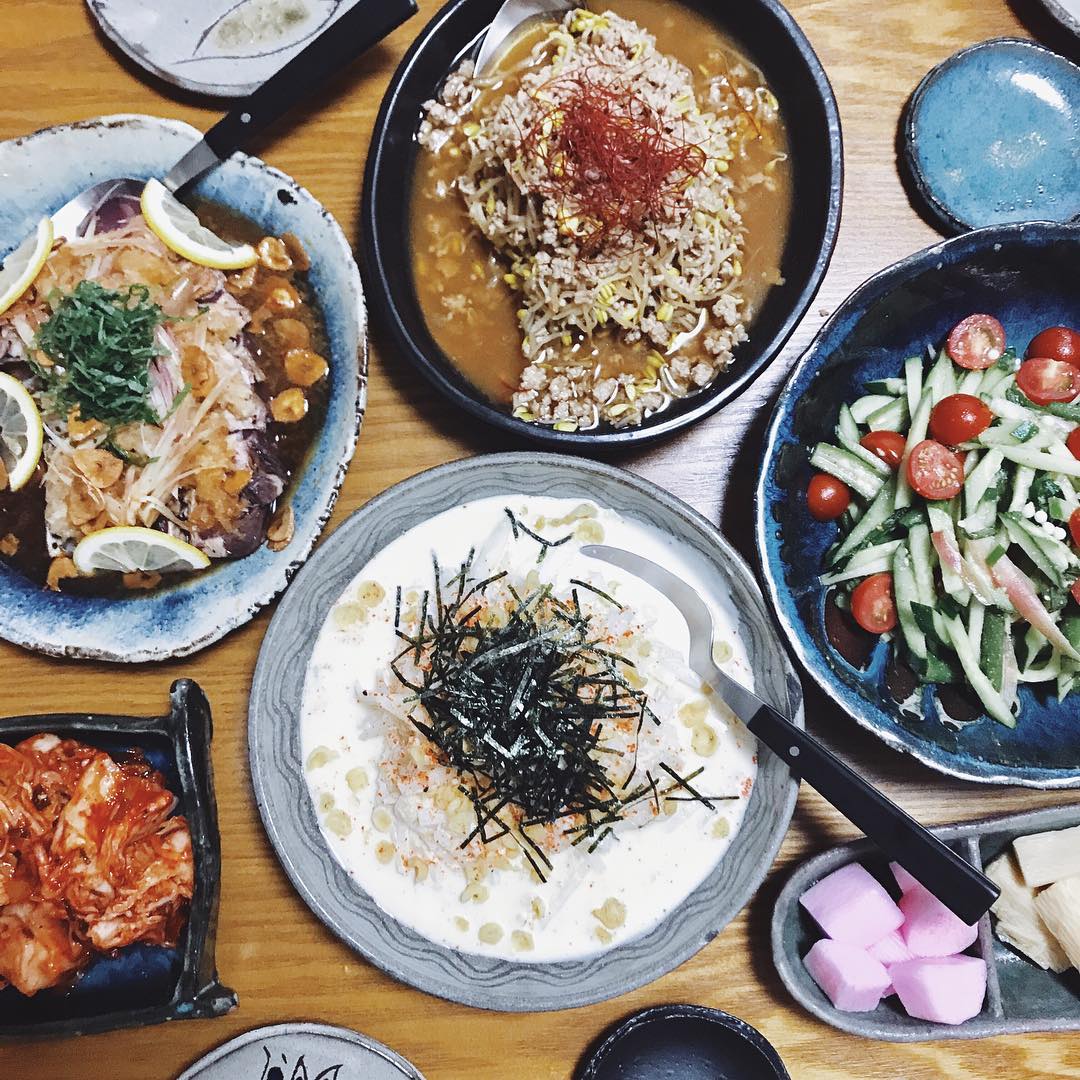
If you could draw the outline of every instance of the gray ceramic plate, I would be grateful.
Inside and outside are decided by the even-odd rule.
[[[849,1013],[836,1010],[805,969],[802,957],[821,934],[797,902],[808,887],[843,865],[859,860],[887,886],[893,885],[886,858],[868,841],[862,840],[831,849],[803,863],[789,879],[775,905],[772,924],[772,945],[775,963],[782,980],[799,1003],[822,1020],[841,1030],[873,1039],[902,1042],[979,1038],[1027,1032],[1080,1030],[1080,973],[1071,970],[1059,975],[1043,970],[992,935],[992,915],[983,916],[973,954],[984,958],[988,966],[987,993],[982,1013],[958,1026],[931,1023],[908,1016],[893,996],[869,1013]],[[1070,805],[990,818],[931,830],[980,869],[998,856],[1017,836],[1080,825],[1080,805]]]
[[[371,1080],[423,1080],[422,1074],[392,1050],[368,1037],[346,1029],[319,1024],[295,1023],[266,1027],[248,1032],[217,1048],[182,1074],[177,1080],[297,1080],[334,1080],[352,1078]]]
[[[193,3],[179,3],[175,0],[87,0],[87,7],[107,37],[135,63],[158,78],[191,92],[216,97],[241,97],[249,95],[294,56],[313,37],[352,7],[357,0],[199,0]]]
[[[0,638],[45,654],[121,662],[147,662],[192,654],[248,621],[284,588],[310,551],[329,516],[354,449],[366,398],[366,311],[358,272],[348,242],[335,220],[302,186],[257,158],[237,153],[198,182],[193,192],[243,215],[274,236],[291,231],[299,237],[312,260],[308,278],[323,311],[329,345],[330,387],[323,425],[287,492],[296,520],[293,542],[277,553],[264,545],[245,559],[223,560],[208,571],[145,595],[124,597],[87,597],[50,592],[0,562]],[[0,258],[30,234],[42,216],[52,213],[85,188],[108,178],[162,176],[201,136],[182,121],[121,114],[55,127],[0,143],[0,171],[4,191],[0,203]]]
[[[249,749],[254,790],[266,830],[290,879],[316,915],[355,950],[398,979],[438,996],[474,1006],[507,1011],[533,1011],[575,1007],[616,996],[656,979],[694,955],[723,928],[750,899],[770,867],[789,824],[798,788],[779,759],[763,754],[744,823],[722,860],[695,892],[655,929],[598,957],[550,964],[522,964],[458,952],[435,944],[385,914],[336,861],[324,841],[305,782],[300,743],[299,716],[305,672],[317,634],[339,594],[378,550],[415,525],[469,499],[525,492],[594,501],[669,534],[692,551],[717,595],[730,594],[744,618],[741,626],[760,695],[802,723],[801,692],[748,567],[707,521],[662,489],[620,469],[558,455],[520,453],[479,457],[441,466],[403,482],[375,498],[338,529],[303,570],[275,614],[260,653],[249,704]]]

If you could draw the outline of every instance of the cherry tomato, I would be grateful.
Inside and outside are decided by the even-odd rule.
[[[964,465],[959,455],[939,442],[927,439],[917,445],[910,453],[907,463],[907,478],[912,488],[923,498],[933,501],[950,499],[959,493],[963,486],[964,476]]]
[[[1070,590],[1073,597],[1076,603],[1080,605],[1080,579],[1079,579],[1073,583]]]
[[[973,314],[964,319],[949,332],[945,351],[958,366],[971,370],[981,370],[991,367],[1003,355],[1006,345],[1006,335],[1001,323],[990,314]]]
[[[906,445],[904,436],[896,432],[888,430],[878,430],[870,432],[859,441],[861,445],[879,458],[893,470],[898,469],[901,462]]]
[[[1064,326],[1056,326],[1044,330],[1034,337],[1025,352],[1026,357],[1045,357],[1080,366],[1080,332]]]
[[[1077,427],[1071,432],[1066,441],[1066,445],[1075,458],[1080,459],[1080,427]]]
[[[817,473],[812,478],[807,489],[807,501],[810,512],[818,521],[829,521],[835,519],[844,513],[850,503],[851,497],[849,488],[841,481],[826,473]]]
[[[954,394],[942,399],[932,410],[929,423],[929,433],[938,441],[953,446],[975,438],[989,427],[993,418],[992,412],[982,400],[970,394]]]
[[[1080,548],[1080,508],[1074,510],[1069,520],[1068,526],[1072,537],[1073,543]]]
[[[1080,369],[1069,363],[1049,358],[1038,357],[1025,360],[1021,365],[1016,376],[1017,387],[1033,402],[1041,406],[1056,402],[1069,402],[1080,393]]]
[[[897,612],[893,592],[893,582],[891,573],[881,572],[866,578],[855,588],[851,596],[851,611],[857,623],[869,633],[881,634],[891,630],[897,625]]]

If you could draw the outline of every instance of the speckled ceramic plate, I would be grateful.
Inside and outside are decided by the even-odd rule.
[[[422,1074],[403,1058],[377,1041],[347,1029],[312,1023],[292,1023],[261,1028],[246,1033],[217,1048],[182,1074],[177,1080],[340,1080],[424,1080]]]
[[[318,917],[355,950],[398,979],[441,997],[475,1006],[506,1011],[533,1011],[576,1007],[614,996],[654,980],[692,956],[719,932],[751,898],[769,868],[789,824],[798,787],[781,761],[763,752],[744,822],[726,853],[704,882],[654,930],[598,956],[560,963],[527,964],[463,953],[435,944],[384,913],[335,859],[323,838],[305,780],[300,737],[300,711],[305,674],[315,639],[331,607],[351,580],[381,548],[415,525],[467,500],[523,492],[594,501],[669,534],[686,549],[718,596],[730,596],[742,616],[741,627],[760,695],[802,723],[801,691],[772,627],[753,576],[735,550],[703,518],[662,489],[618,468],[557,455],[522,453],[477,457],[432,469],[387,490],[348,519],[319,550],[280,605],[264,639],[249,704],[249,752],[255,794],[266,830],[290,879]]]
[[[304,188],[257,158],[237,154],[200,181],[194,192],[251,218],[269,233],[293,232],[301,239],[313,262],[308,276],[323,311],[330,348],[330,387],[324,424],[288,492],[296,519],[294,539],[277,554],[264,545],[247,558],[221,563],[174,586],[127,598],[78,597],[50,592],[0,563],[0,638],[46,654],[126,662],[154,661],[191,654],[245,623],[280,592],[309,553],[329,515],[353,452],[366,398],[366,312],[358,272],[348,243],[334,219]],[[161,176],[201,135],[182,122],[143,116],[115,116],[55,127],[1,144],[0,256],[15,247],[40,221],[85,188],[108,178]]]
[[[1044,220],[1070,222],[1080,215],[1080,67],[1029,39],[997,38],[964,48],[938,65],[924,77],[909,99],[902,122],[902,163],[928,209],[950,233],[1005,223]]]
[[[1072,969],[1059,975],[1042,969],[996,938],[992,931],[992,915],[985,915],[979,925],[979,937],[970,952],[986,960],[988,967],[987,992],[982,1011],[975,1017],[959,1025],[935,1024],[908,1016],[893,996],[886,999],[871,1013],[847,1013],[836,1009],[812,979],[801,959],[821,934],[797,901],[813,883],[852,861],[861,861],[895,896],[898,892],[884,856],[868,841],[862,840],[831,849],[801,864],[786,883],[774,907],[772,926],[772,951],[780,977],[797,1001],[821,1020],[845,1031],[872,1039],[902,1042],[979,1038],[1037,1031],[1074,1032],[1080,1030],[1080,973]],[[1080,807],[1071,804],[932,829],[935,834],[980,869],[995,859],[1018,836],[1080,825]]]
[[[827,641],[824,624],[823,557],[836,536],[836,524],[816,522],[807,511],[805,492],[811,474],[809,451],[819,440],[832,441],[839,405],[860,396],[867,381],[902,374],[903,358],[939,344],[960,319],[973,312],[992,312],[1003,322],[1011,342],[1024,346],[1041,328],[1056,325],[1080,326],[1080,297],[1074,285],[1080,274],[1080,229],[1045,222],[980,229],[920,251],[871,277],[837,308],[794,369],[776,407],[769,426],[756,499],[756,539],[767,593],[785,637],[801,663],[830,697],[854,719],[896,749],[906,751],[936,770],[969,780],[1050,788],[1080,786],[1080,727],[1076,697],[1059,703],[1044,685],[1030,684],[1021,689],[1019,722],[1011,729],[985,718],[957,730],[938,721],[933,693],[925,691],[917,715],[903,712],[884,687],[889,645],[879,643],[865,669],[847,662]]]
[[[199,0],[190,3],[173,0],[87,0],[88,8],[107,37],[139,66],[165,81],[192,92],[217,97],[242,97],[250,94],[295,55],[309,41],[353,6],[358,0]]]

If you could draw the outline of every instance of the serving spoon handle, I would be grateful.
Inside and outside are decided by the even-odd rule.
[[[205,135],[167,174],[163,183],[174,193],[226,159],[256,135],[267,128],[356,58],[417,12],[416,0],[360,0],[340,18],[331,24],[248,97],[242,100],[214,126]]]

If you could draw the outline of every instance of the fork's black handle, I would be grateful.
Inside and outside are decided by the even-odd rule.
[[[1001,890],[983,874],[858,775],[805,730],[799,728],[766,705],[755,714],[747,727],[765,744],[890,857],[909,872],[968,925],[977,922],[997,898]]]
[[[359,0],[357,4],[329,26],[246,99],[240,102],[205,135],[203,140],[220,160],[225,160],[255,135],[272,124],[331,77],[417,12],[416,0]]]

